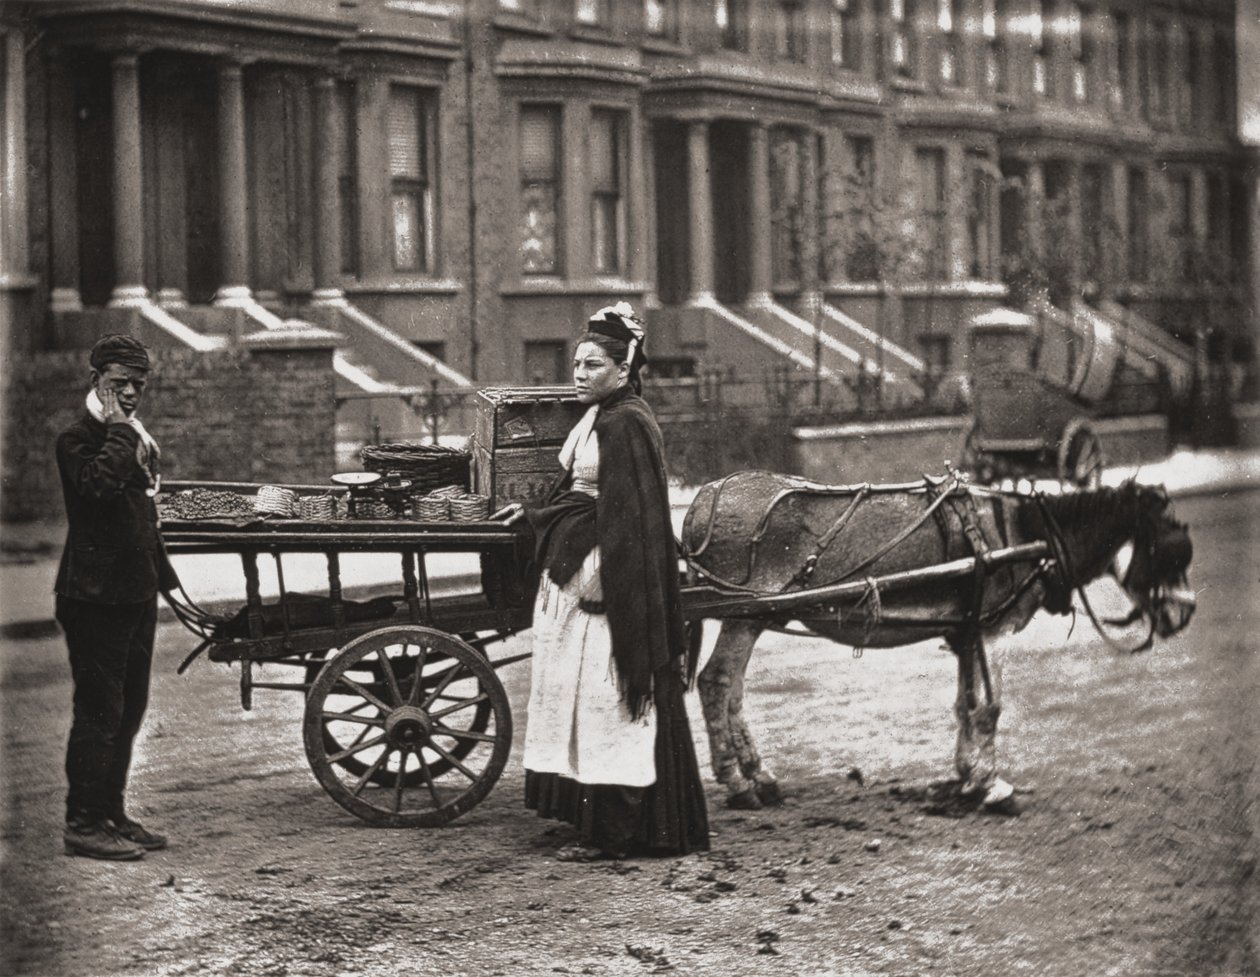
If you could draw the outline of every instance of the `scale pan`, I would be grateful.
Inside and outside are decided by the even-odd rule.
[[[335,474],[330,477],[331,481],[339,485],[356,487],[360,487],[374,484],[382,479],[382,474],[375,472],[359,471],[361,472],[347,472]]]

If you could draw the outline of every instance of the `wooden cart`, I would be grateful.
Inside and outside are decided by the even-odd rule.
[[[201,651],[211,660],[239,666],[242,707],[249,709],[256,689],[294,691],[304,695],[303,740],[315,778],[338,804],[369,824],[394,827],[437,827],[470,810],[489,793],[503,770],[512,746],[510,703],[496,671],[529,655],[491,656],[491,646],[531,625],[533,596],[528,586],[529,540],[523,528],[492,521],[462,524],[375,520],[324,522],[243,518],[232,522],[165,520],[162,531],[171,555],[235,553],[241,559],[246,601],[232,616],[212,618],[177,596],[173,604],[186,625],[203,639],[181,670]],[[683,616],[690,622],[713,616],[742,616],[777,621],[817,608],[858,607],[869,596],[870,580],[786,593],[760,595],[705,585],[683,586]],[[400,560],[397,592],[372,601],[349,601],[342,592],[341,557],[348,553],[374,553]],[[424,557],[443,553],[477,554],[480,571],[475,593],[434,594]],[[891,597],[946,580],[964,580],[976,574],[975,559],[961,559],[939,566],[881,577],[875,583]],[[284,559],[301,554],[321,554],[327,566],[327,595],[297,595],[285,588]],[[1043,543],[984,554],[985,565],[1045,559]],[[261,598],[260,561],[274,561],[279,597],[270,604]]]
[[[958,466],[984,484],[1023,479],[1056,479],[1065,487],[1096,487],[1106,460],[1092,421],[1093,405],[1106,396],[1118,365],[1118,350],[1106,342],[1095,342],[1082,349],[1044,319],[1002,309],[976,318],[971,324],[969,358],[973,414],[959,453]]]

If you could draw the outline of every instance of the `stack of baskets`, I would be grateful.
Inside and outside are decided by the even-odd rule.
[[[273,485],[263,485],[259,489],[253,503],[254,509],[257,513],[273,515],[283,518],[292,518],[297,515],[298,503],[297,493],[284,487]]]
[[[469,493],[459,486],[451,485],[437,489],[426,495],[413,497],[412,512],[414,520],[425,522],[449,521],[464,522],[480,521],[489,517],[489,497]]]
[[[335,498],[330,494],[310,495],[300,496],[297,501],[297,517],[307,521],[330,521],[337,517],[337,507]]]

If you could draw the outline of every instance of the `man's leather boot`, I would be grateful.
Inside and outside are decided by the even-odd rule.
[[[144,848],[124,838],[106,821],[67,823],[63,836],[65,854],[114,861],[130,861],[142,858],[145,853]]]

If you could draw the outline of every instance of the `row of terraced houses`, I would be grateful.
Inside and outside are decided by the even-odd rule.
[[[12,354],[80,348],[105,329],[125,328],[159,345],[210,353],[259,334],[328,336],[338,395],[389,399],[391,390],[564,380],[571,336],[592,309],[623,298],[646,312],[658,377],[784,369],[840,391],[864,377],[910,401],[967,366],[967,323],[988,309],[1033,303],[1069,336],[1126,335],[1124,369],[1185,389],[1198,377],[1235,399],[1255,392],[1259,237],[1256,152],[1239,138],[1240,12],[1231,0],[87,0],[5,3],[0,21],[5,157],[0,295]]]

